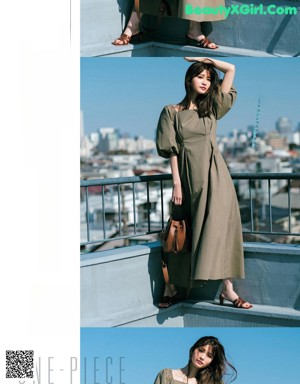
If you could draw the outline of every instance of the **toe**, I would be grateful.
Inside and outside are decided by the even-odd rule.
[[[123,45],[123,41],[119,39],[116,39],[114,42],[115,45]]]

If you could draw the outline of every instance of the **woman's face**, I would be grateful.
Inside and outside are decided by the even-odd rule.
[[[211,85],[211,76],[208,70],[205,70],[193,78],[191,84],[194,91],[199,94],[206,94],[208,91]]]
[[[209,366],[213,359],[213,353],[212,346],[208,345],[204,345],[206,346],[201,346],[195,349],[192,354],[191,359],[192,364],[198,369],[202,369],[207,367],[208,366]]]

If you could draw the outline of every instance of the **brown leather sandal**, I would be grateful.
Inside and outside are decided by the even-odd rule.
[[[119,46],[128,45],[131,41],[140,42],[141,42],[143,37],[143,33],[141,32],[137,33],[137,34],[130,36],[124,33],[119,37],[112,42],[113,45]],[[120,42],[117,42],[118,41]]]
[[[220,47],[218,46],[207,38],[206,36],[205,38],[204,38],[199,41],[199,45],[203,48],[212,49],[216,49]],[[215,44],[215,47],[209,47],[210,44]]]
[[[244,301],[241,297],[238,297],[237,299],[232,302],[235,307],[237,308],[248,309],[252,308],[252,306],[249,302],[249,307],[243,307],[244,304],[248,302]]]
[[[131,39],[131,36],[128,35],[124,33],[123,34],[112,42],[113,45],[128,45]],[[120,42],[117,42],[118,41]]]
[[[189,45],[196,46],[203,48],[212,49],[216,49],[220,47],[218,46],[207,38],[208,37],[205,37],[200,40],[194,39],[188,36],[187,37]],[[215,47],[209,47],[210,44],[215,44]]]
[[[240,297],[239,297],[233,301],[230,300],[226,298],[226,299],[224,297],[221,293],[219,297],[220,303],[220,305],[224,305],[224,300],[228,300],[229,301],[235,306],[233,307],[244,309],[249,309],[253,307],[249,302],[249,307],[244,307],[242,306],[246,303],[248,303]]]

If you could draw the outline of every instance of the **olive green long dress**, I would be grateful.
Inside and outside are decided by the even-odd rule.
[[[225,0],[168,0],[172,14],[172,16],[184,19],[201,22],[206,21],[216,21],[225,19],[225,14],[218,12],[220,6],[225,6]],[[140,11],[143,13],[158,16],[161,0],[140,0]],[[200,12],[197,8],[201,7],[201,9],[206,8],[211,10],[212,14],[196,14]],[[193,10],[192,15],[189,10],[192,8]]]
[[[173,105],[164,107],[159,119],[157,131],[157,149],[160,156],[169,158],[171,153],[177,154],[184,201],[182,207],[191,223],[192,233],[192,250],[190,254],[172,254],[169,258],[169,270],[171,283],[185,287],[189,286],[188,279],[192,282],[191,286],[197,286],[197,281],[244,277],[244,265],[242,232],[240,214],[235,190],[227,167],[217,145],[216,138],[217,120],[223,117],[231,108],[236,97],[236,91],[232,88],[229,93],[221,93],[215,112],[208,117],[200,118],[196,110],[185,110],[177,112]]]

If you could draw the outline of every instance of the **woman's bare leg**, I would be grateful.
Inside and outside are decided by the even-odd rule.
[[[132,36],[137,34],[140,32],[139,28],[139,24],[140,20],[136,12],[134,11],[132,11],[130,18],[124,31],[122,35],[124,35],[124,34],[129,37],[129,41]],[[126,45],[126,44],[122,38],[116,38],[112,44],[117,45]],[[140,14],[140,17],[142,17],[142,14]]]

